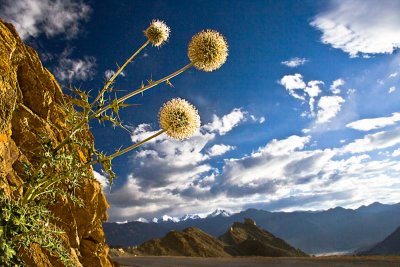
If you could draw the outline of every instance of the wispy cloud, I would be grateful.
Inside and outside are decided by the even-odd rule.
[[[392,125],[396,124],[396,122],[400,121],[400,113],[394,113],[390,116],[386,117],[371,118],[358,120],[347,124],[346,127],[362,131],[368,131],[381,128]]]
[[[115,71],[113,70],[108,69],[108,71],[107,69],[104,73],[104,77],[107,79],[105,80],[109,80],[115,73]],[[124,77],[126,76],[124,71],[123,71],[118,75],[122,75],[120,76]]]
[[[383,131],[372,134],[365,135],[363,138],[354,140],[354,141],[348,144],[341,149],[341,153],[363,153],[377,150],[392,147],[396,145],[400,144],[400,128],[389,131]]]
[[[398,26],[400,23],[400,2],[396,0],[382,0],[378,3],[373,0],[357,0],[349,1],[331,0],[327,10],[317,15],[310,24],[322,32],[321,39],[323,43],[328,44],[335,48],[341,49],[352,57],[360,55],[368,56],[372,54],[387,53],[393,53],[396,49],[400,47],[400,29]]]
[[[73,38],[81,31],[80,24],[83,21],[88,20],[91,12],[91,8],[81,0],[20,0],[16,1],[10,0],[3,0],[0,9],[0,15],[6,20],[12,23],[16,28],[22,39],[26,39],[30,37],[36,37],[42,33],[49,37],[61,34],[68,38]]]
[[[305,64],[310,60],[308,60],[305,58],[293,57],[286,61],[283,61],[280,63],[289,67],[294,68]]]
[[[68,81],[70,82],[78,80],[89,80],[93,78],[95,74],[96,62],[96,58],[89,56],[85,56],[82,58],[71,58],[72,50],[67,48],[63,52],[58,59],[57,65],[54,69],[54,73],[57,78],[62,81]]]

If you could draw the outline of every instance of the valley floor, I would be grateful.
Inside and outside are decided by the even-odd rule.
[[[122,256],[113,258],[114,261],[125,267],[207,267],[211,266],[216,267],[267,267],[271,266],[286,267],[290,267],[294,266],[299,267],[352,267],[400,267],[400,257],[364,257],[342,256],[317,257],[301,258],[280,258],[258,257],[246,257],[224,258],[208,258],[186,257],[136,256],[138,257],[128,256]]]

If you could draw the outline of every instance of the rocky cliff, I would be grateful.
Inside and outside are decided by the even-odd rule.
[[[43,67],[37,53],[30,47],[23,43],[12,25],[0,20],[0,186],[7,194],[16,197],[22,193],[22,186],[24,182],[24,162],[36,163],[42,147],[41,137],[45,136],[49,138],[55,143],[59,143],[66,134],[66,114],[61,105],[64,98],[63,92],[54,77],[47,69]],[[106,220],[108,204],[102,191],[101,185],[93,179],[85,179],[76,195],[83,199],[83,207],[75,205],[66,199],[59,199],[52,209],[61,220],[58,224],[65,232],[65,242],[78,266],[112,266],[105,240],[102,226],[102,222]],[[62,266],[62,264],[38,246],[33,246],[24,257],[29,266]],[[86,138],[93,140],[93,138],[88,130]],[[85,157],[85,151],[82,151],[82,157]]]

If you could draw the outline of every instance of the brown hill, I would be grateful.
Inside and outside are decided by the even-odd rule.
[[[166,236],[161,239],[155,239],[148,241],[137,247],[138,254],[148,255],[167,256],[183,256],[206,257],[227,257],[231,256],[224,250],[225,245],[217,239],[194,227],[190,227],[183,230],[182,232],[178,231],[171,231]]]
[[[235,222],[227,232],[218,238],[226,244],[226,251],[233,256],[257,256],[280,257],[291,257],[308,256],[304,252],[291,246],[283,240],[258,227],[254,221],[250,219],[245,219],[244,223]]]
[[[160,239],[155,239],[145,242],[134,250],[129,252],[134,254],[164,256],[184,256],[207,257],[253,256],[284,257],[291,257],[308,256],[304,252],[291,246],[281,239],[274,236],[270,233],[256,226],[255,221],[246,218],[244,223],[235,222],[228,231],[217,239],[194,227],[187,228],[181,232],[177,231],[171,231],[164,237]]]

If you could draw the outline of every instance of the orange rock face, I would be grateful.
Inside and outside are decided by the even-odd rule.
[[[60,142],[66,135],[65,111],[61,105],[64,95],[53,75],[43,66],[36,52],[31,47],[24,45],[13,26],[0,20],[0,187],[9,195],[17,197],[22,193],[22,186],[24,182],[24,162],[34,163],[38,161],[38,156],[42,149],[41,138],[44,135],[56,143]],[[83,207],[78,206],[66,199],[58,199],[54,207],[49,207],[61,221],[56,224],[65,231],[63,240],[70,252],[71,256],[75,261],[77,266],[93,266],[100,267],[113,265],[109,257],[101,222],[106,221],[108,204],[102,191],[101,185],[95,179],[85,179],[76,195],[83,200]],[[62,264],[38,246],[32,246],[29,253],[25,253],[24,258],[28,266],[62,266]],[[86,138],[92,142],[93,138],[88,130]],[[78,151],[83,156],[88,154],[84,151]]]

